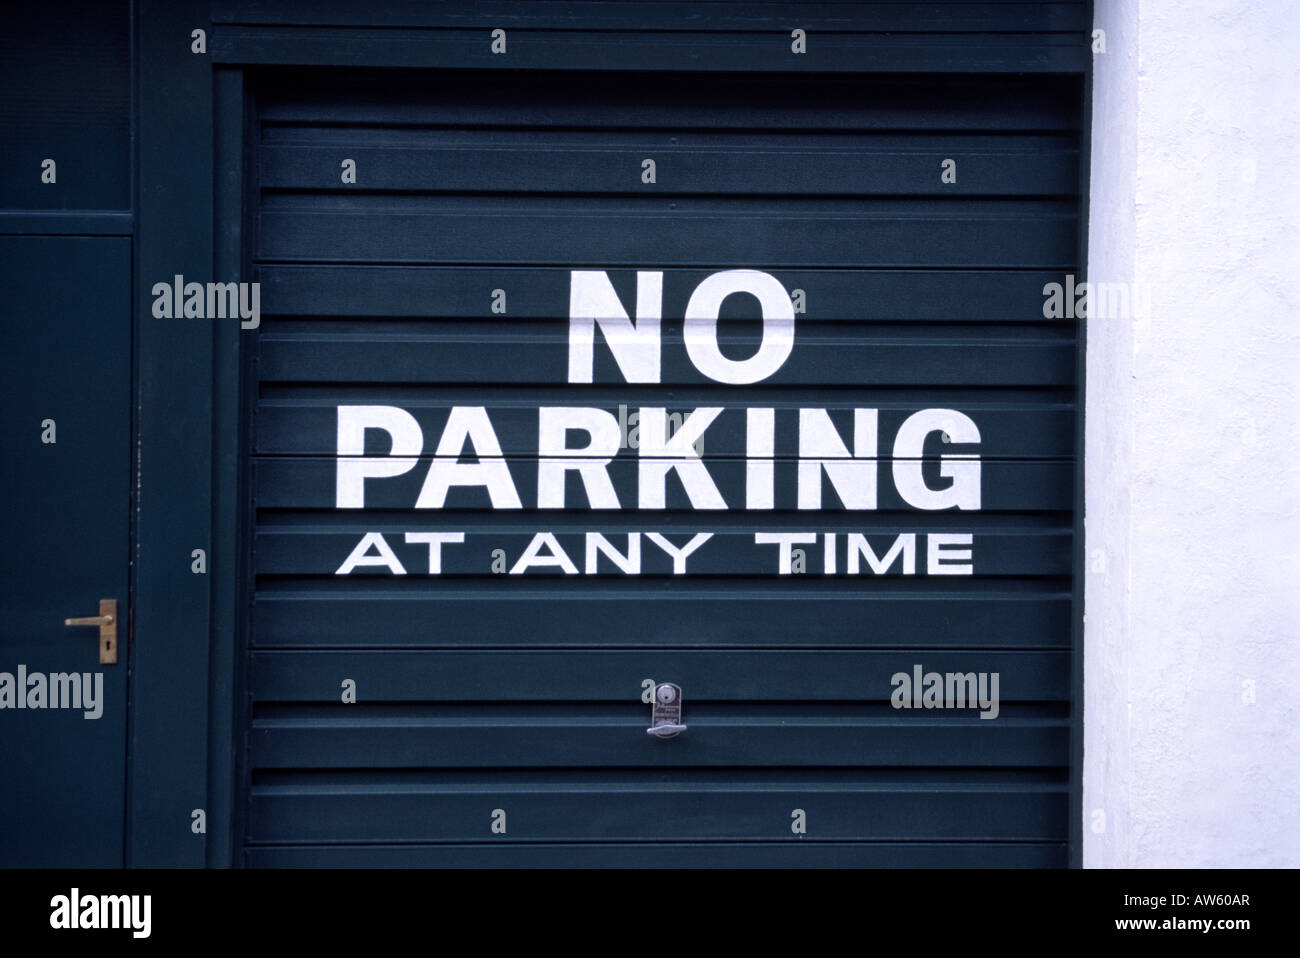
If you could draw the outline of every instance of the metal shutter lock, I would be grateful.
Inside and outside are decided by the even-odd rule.
[[[652,705],[652,726],[646,730],[648,734],[664,739],[674,738],[687,728],[681,723],[682,709],[682,698],[680,686],[670,683],[659,683],[655,689]]]

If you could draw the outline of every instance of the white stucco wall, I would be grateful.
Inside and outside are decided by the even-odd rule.
[[[1087,359],[1084,838],[1084,866],[1300,866],[1300,487],[1300,208],[1300,194],[1292,168],[1300,159],[1300,37],[1294,4],[1281,0],[1096,0],[1095,26],[1106,30],[1107,53],[1095,56],[1088,279],[1150,284],[1150,318],[1089,320]]]

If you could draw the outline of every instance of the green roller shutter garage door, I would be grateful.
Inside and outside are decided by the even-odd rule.
[[[1080,77],[401,72],[298,71],[256,79],[246,251],[261,287],[261,326],[246,335],[247,602],[241,848],[246,865],[1067,865],[1071,818],[1079,331],[1073,319],[1044,319],[1044,285],[1079,271]],[[680,735],[649,735],[655,685],[680,688]]]

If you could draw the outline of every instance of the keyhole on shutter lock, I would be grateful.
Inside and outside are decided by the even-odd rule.
[[[649,734],[662,739],[674,738],[687,728],[681,721],[682,715],[682,697],[680,687],[672,683],[660,683],[655,688],[652,705],[652,726],[645,731]]]

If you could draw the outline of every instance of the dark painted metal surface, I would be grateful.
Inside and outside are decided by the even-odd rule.
[[[0,36],[0,208],[5,210],[48,211],[128,210],[131,206],[131,58],[129,0],[54,0],[36,4],[7,4]],[[53,159],[54,182],[44,182],[42,163]],[[46,233],[44,226],[35,223],[19,227],[22,232]]]
[[[14,15],[0,41],[3,70],[0,233],[22,235],[7,262],[25,289],[61,262],[55,298],[129,295],[134,324],[134,427],[97,437],[130,463],[133,510],[107,513],[134,526],[131,615],[119,676],[131,671],[130,762],[85,735],[115,736],[107,716],[37,743],[94,758],[15,792],[10,823],[43,806],[22,846],[34,864],[228,865],[673,864],[1059,865],[1078,860],[1080,734],[1081,324],[1036,322],[1044,284],[1081,265],[1089,3],[369,3],[238,0],[89,5],[68,0]],[[452,402],[488,407],[522,489],[536,482],[526,407],[580,402],[557,375],[570,265],[608,268],[626,303],[634,267],[664,267],[665,382],[622,388],[602,350],[582,404],[773,405],[788,420],[799,406],[828,406],[843,430],[853,406],[879,407],[886,436],[906,410],[943,402],[972,412],[985,432],[984,511],[960,516],[991,561],[975,581],[942,587],[908,577],[787,581],[716,561],[698,580],[538,579],[510,589],[473,562],[400,583],[359,576],[341,594],[327,572],[338,543],[328,410],[340,399],[403,405],[435,436]],[[791,363],[763,387],[717,387],[680,359],[684,297],[708,271],[742,264],[772,270],[788,288],[816,289]],[[1005,722],[920,721],[890,745],[900,720],[879,690],[851,680],[917,656],[931,668],[1002,668]],[[180,272],[193,280],[262,281],[264,329],[151,317],[149,285]],[[524,511],[504,520],[472,497],[454,498],[438,518],[511,545],[523,531],[652,528],[635,514]],[[614,745],[646,723],[640,678],[684,679],[690,713],[715,741]],[[657,529],[708,529],[723,537],[801,525],[795,513],[690,513],[674,487]],[[37,841],[86,789],[62,787],[84,772],[96,780],[98,812],[127,824]],[[709,431],[717,483],[733,499],[743,472],[738,426],[724,417]],[[372,491],[378,529],[429,521],[400,481]],[[907,510],[886,480],[873,527],[944,531],[949,517]],[[621,187],[622,159],[651,145],[661,161],[658,183]],[[825,799],[806,837],[794,839],[786,817],[795,791]],[[524,810],[505,836],[488,836],[480,805],[499,796]],[[333,673],[350,670],[370,695],[340,724]],[[346,145],[370,178],[361,190],[337,184],[334,148]],[[29,472],[6,487],[47,496],[61,478]],[[960,162],[959,184],[941,185],[924,171],[949,155]],[[486,312],[484,290],[509,289],[509,321]],[[610,470],[622,500],[636,484],[631,458]],[[86,570],[49,536],[47,567]],[[74,505],[89,508],[122,478],[109,472]],[[826,511],[816,527],[848,532],[857,516]],[[45,368],[23,348],[13,352],[20,379]],[[52,253],[43,233],[99,244]],[[648,816],[637,790],[666,795],[667,811]],[[508,30],[510,55],[491,55],[489,30]],[[58,186],[39,183],[39,161],[58,160]],[[208,549],[209,575],[190,573],[192,549]],[[808,55],[790,54],[793,28],[809,31]],[[208,30],[208,54],[190,52],[193,29]],[[777,497],[792,497],[792,476],[777,474]],[[23,337],[32,350],[65,326]],[[193,810],[207,812],[208,833],[193,831]]]
[[[213,281],[213,154],[211,68],[206,56],[191,53],[190,31],[207,26],[205,4],[192,0],[181,3],[140,1],[137,10],[139,57],[139,205],[135,255],[136,389],[138,442],[136,449],[134,661],[132,678],[131,787],[128,863],[138,867],[201,867],[205,862],[206,832],[196,831],[195,809],[206,812],[208,802],[209,578],[192,572],[192,550],[207,550],[209,571],[234,560],[211,551],[214,321],[206,319],[161,319],[152,315],[154,283],[171,281],[177,273],[199,282]]]
[[[1085,486],[1086,410],[1084,401],[1086,396],[1087,319],[1077,322],[1076,375],[1074,394],[1077,411],[1074,434],[1074,462],[1078,478],[1074,491],[1075,536],[1073,558],[1076,571],[1073,581],[1072,597],[1074,613],[1071,619],[1071,667],[1070,712],[1071,742],[1070,746],[1069,865],[1072,869],[1083,866],[1084,682],[1084,577],[1086,541],[1084,531],[1086,504]],[[1089,191],[1092,142],[1091,122],[1082,123],[1080,141],[1079,276],[1089,280],[1087,261],[1090,195]],[[1081,78],[1082,92],[1082,116],[1090,121],[1092,114],[1093,75],[1090,67]],[[1085,25],[1094,23],[1094,3],[1087,0]]]
[[[399,4],[379,12],[357,2],[330,3],[310,10],[293,5],[242,0],[214,5],[214,56],[225,63],[389,67],[575,70],[580,69],[694,71],[889,73],[1080,73],[1086,68],[1088,52],[1080,37],[1086,25],[1084,4],[939,2],[916,5],[892,3],[834,4],[724,3],[581,3]],[[509,31],[508,57],[493,54],[488,32],[500,28]],[[803,56],[791,53],[791,30],[805,29],[810,41]]]
[[[790,842],[750,842],[697,841],[685,842],[550,842],[485,844],[475,846],[470,854],[463,845],[452,843],[345,843],[254,846],[247,851],[245,861],[249,867],[290,868],[314,867],[321,868],[524,868],[589,867],[637,869],[720,868],[1056,868],[1064,864],[1058,842],[947,842],[921,841],[864,843],[857,841]]]
[[[253,384],[240,373],[242,328],[236,323],[214,326],[214,354],[212,554],[229,558],[212,571],[211,690],[208,760],[209,790],[209,830],[207,848],[209,867],[229,867],[237,861],[235,844],[243,806],[238,780],[239,750],[234,743],[242,740],[244,671],[239,647],[248,587],[245,549],[246,510],[241,468],[247,426],[239,396]],[[246,185],[245,129],[254,122],[251,101],[245,97],[242,71],[218,68],[214,73],[215,179],[213,220],[216,275],[234,283],[247,280],[245,237],[245,205],[255,202]]]
[[[0,367],[5,389],[3,493],[0,572],[0,684],[0,755],[5,765],[0,790],[0,867],[122,867],[126,857],[128,678],[131,665],[129,576],[131,462],[131,98],[129,5],[64,1],[6,9],[0,44],[0,230],[0,277],[6,340]],[[117,665],[100,664],[98,629],[64,626],[67,618],[96,616],[105,597],[117,600]]]
[[[98,615],[100,598],[116,598],[121,618],[127,613],[128,509],[131,469],[127,438],[130,432],[129,240],[121,237],[0,237],[0,274],[7,339],[0,368],[5,385],[3,509],[0,513],[0,575],[4,592],[0,631],[0,670],[16,685],[20,665],[39,682],[0,690],[0,751],[4,764],[4,785],[0,789],[0,867],[122,867],[126,789],[127,677],[131,661],[125,620],[119,623],[118,664],[100,665],[96,628],[65,628],[64,618]],[[53,675],[76,675],[76,693],[55,701]],[[17,709],[15,692],[40,708]],[[94,709],[85,694],[98,687]]]
[[[1076,81],[669,76],[534,77],[523,87],[482,73],[265,75],[256,84],[254,258],[265,314],[244,370],[252,378],[247,480],[253,511],[243,860],[250,865],[620,864],[634,846],[661,864],[1064,865],[1067,861],[1077,345],[1074,323],[1042,319],[1042,284],[1078,267],[1079,88]],[[537,405],[593,405],[614,412],[619,405],[725,406],[706,436],[705,460],[731,510],[701,513],[670,482],[666,512],[608,511],[536,509]],[[793,509],[796,410],[824,406],[845,431],[856,407],[878,408],[884,437],[915,409],[950,405],[981,425],[984,503],[980,512],[918,513],[882,478],[878,512],[846,512],[834,496],[814,515]],[[334,509],[337,405],[396,404],[417,418],[430,452],[453,404],[486,408],[523,501],[523,510],[494,512],[482,490],[461,490],[440,510],[413,510],[428,458],[402,478],[369,483],[365,512]],[[762,269],[809,295],[790,360],[760,385],[719,386],[684,359],[680,318],[688,295],[708,273],[733,266]],[[744,543],[761,529],[973,532],[981,567],[973,578],[780,576]],[[624,303],[634,301],[634,268],[665,268],[663,375],[660,385],[626,385],[599,346],[595,386],[565,383],[569,267],[607,268]],[[539,528],[580,552],[583,532],[712,532],[718,549],[677,578],[647,556],[642,576],[502,577],[491,572],[492,548],[514,556]],[[937,671],[999,671],[1003,682],[998,720],[960,711],[903,712],[890,707],[890,676],[918,661]],[[364,531],[385,531],[415,568],[424,551],[400,544],[404,529],[454,529],[467,535],[440,575],[332,574]],[[776,511],[744,512],[744,406],[776,408]],[[640,682],[675,681],[686,691],[688,732],[669,744],[648,739]],[[635,451],[609,468],[620,502],[635,503]],[[976,182],[945,193],[937,164],[952,153]],[[340,158],[358,159],[358,186],[338,182]],[[657,184],[637,182],[641,156],[658,159]],[[801,837],[789,827],[796,807],[818,823]],[[507,316],[489,311],[491,289],[508,290]],[[510,816],[506,836],[488,829],[495,808]],[[739,324],[730,338],[743,355],[755,343]],[[357,705],[339,701],[342,680],[357,682]]]

